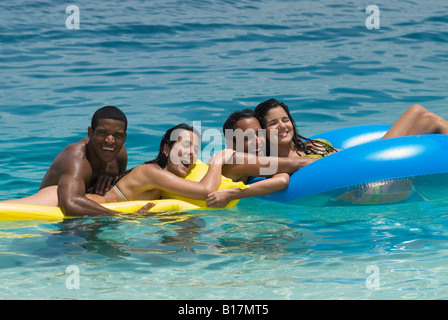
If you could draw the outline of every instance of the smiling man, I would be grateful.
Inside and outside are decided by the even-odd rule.
[[[79,142],[71,144],[59,153],[42,180],[40,189],[58,184],[58,193],[59,205],[63,210],[65,215],[75,216],[82,215],[107,215],[113,212],[85,197],[86,192],[95,192],[102,195],[110,189],[116,177],[125,172],[127,164],[127,152],[124,144],[126,139],[127,119],[124,113],[119,109],[113,106],[106,106],[96,111],[92,118],[91,125],[88,129],[88,136]]]

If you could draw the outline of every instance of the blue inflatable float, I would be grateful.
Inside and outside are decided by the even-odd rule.
[[[291,176],[289,188],[261,198],[268,200],[282,202],[323,206],[336,205],[364,205],[448,199],[448,135],[434,134],[402,137],[380,140],[390,127],[389,125],[367,125],[344,128],[317,135],[311,138],[321,138],[330,141],[335,148],[343,150],[316,161],[298,171]],[[261,178],[255,178],[252,182],[256,181]]]

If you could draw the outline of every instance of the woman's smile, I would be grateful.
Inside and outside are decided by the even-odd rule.
[[[197,136],[195,139],[194,133],[189,131],[183,130],[179,136],[178,140],[173,146],[169,153],[168,170],[175,174],[179,176],[186,176],[189,171],[192,167],[195,158],[197,154],[198,146],[198,141]]]
[[[292,123],[287,114],[283,108],[279,106],[268,111],[265,117],[265,120],[268,137],[270,141],[274,141],[271,139],[275,137],[272,134],[276,134],[279,143],[282,144],[291,143],[293,136],[293,132],[294,132]],[[277,132],[275,133],[275,129]]]

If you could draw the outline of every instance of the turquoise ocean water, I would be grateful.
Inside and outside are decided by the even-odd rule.
[[[127,114],[129,121],[127,144],[130,168],[156,156],[161,135],[171,126],[183,122],[201,121],[202,129],[219,129],[230,113],[274,97],[289,105],[301,133],[306,136],[351,125],[391,123],[410,105],[418,103],[447,118],[448,42],[448,6],[445,1],[361,1],[215,0],[94,1],[76,0],[71,2],[13,0],[0,2],[0,199],[11,199],[35,193],[50,162],[63,147],[84,137],[94,111],[104,105],[117,105]],[[234,209],[193,213],[180,222],[173,217],[78,218],[54,223],[0,222],[0,299],[448,299],[448,205],[442,202],[360,207],[318,208],[245,199]],[[66,29],[66,6],[75,4],[81,13],[79,29]],[[380,29],[368,29],[366,8],[374,3],[380,10]],[[69,289],[70,265],[79,271],[79,289]]]

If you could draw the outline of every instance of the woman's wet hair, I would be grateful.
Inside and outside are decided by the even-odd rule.
[[[319,148],[323,146],[327,148],[326,144],[322,142],[309,139],[299,134],[297,130],[296,125],[290,113],[288,106],[282,102],[278,101],[275,99],[270,99],[259,104],[255,109],[255,114],[262,128],[266,130],[266,124],[264,119],[267,113],[272,109],[279,107],[283,108],[291,122],[294,132],[292,140],[293,145],[296,152],[302,151],[306,154],[322,154]],[[266,149],[270,151],[270,147]]]

